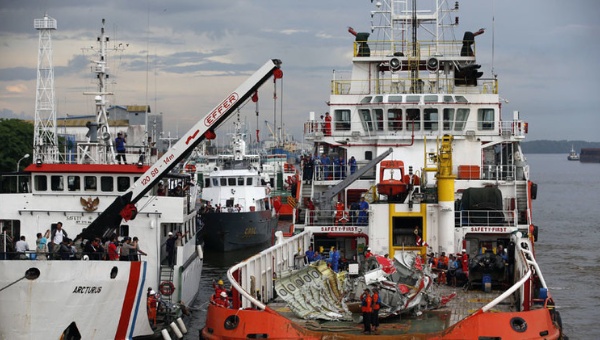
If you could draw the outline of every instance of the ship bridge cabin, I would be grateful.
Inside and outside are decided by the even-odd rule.
[[[498,97],[492,94],[483,99],[477,95],[477,102],[472,101],[469,95],[429,94],[390,94],[362,96],[357,105],[349,105],[330,103],[332,109],[330,125],[323,121],[317,121],[313,114],[305,125],[305,137],[311,141],[328,140],[340,143],[352,143],[360,138],[383,139],[387,140],[396,139],[417,138],[421,136],[440,136],[447,134],[472,138],[491,136],[510,136],[523,137],[527,131],[527,124],[519,120],[517,113],[512,121],[501,121]]]

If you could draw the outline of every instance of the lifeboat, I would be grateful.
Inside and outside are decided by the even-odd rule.
[[[380,165],[380,171],[379,176],[380,180],[377,186],[378,193],[392,197],[407,193],[408,186],[404,179],[404,165],[403,161],[397,161],[383,160]]]

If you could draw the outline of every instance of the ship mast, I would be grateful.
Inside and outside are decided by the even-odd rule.
[[[46,14],[43,19],[34,19],[34,28],[39,31],[39,44],[37,68],[36,102],[35,107],[34,132],[33,158],[35,162],[54,163],[58,163],[58,142],[56,126],[56,116],[54,86],[53,63],[52,53],[51,32],[57,29],[57,21]]]
[[[101,34],[97,39],[99,45],[99,49],[97,55],[98,59],[92,61],[93,65],[92,69],[95,74],[98,85],[96,92],[84,92],[84,95],[94,95],[96,115],[96,122],[88,124],[89,131],[87,143],[81,143],[82,151],[82,155],[78,160],[79,163],[115,163],[115,154],[113,146],[113,139],[110,132],[107,110],[107,101],[106,96],[114,94],[107,90],[107,82],[109,78],[107,62],[107,46],[110,39],[105,33],[105,19],[102,20]]]

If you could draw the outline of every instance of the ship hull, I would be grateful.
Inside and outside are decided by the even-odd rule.
[[[370,333],[376,338],[403,339],[475,339],[485,334],[491,339],[534,339],[538,338],[551,339],[560,339],[561,334],[547,309],[538,309],[525,312],[501,313],[476,313],[445,330],[427,332],[422,329],[408,329],[400,327],[396,324],[391,324],[389,328],[383,322],[377,332]],[[207,322],[200,335],[204,339],[245,339],[259,335],[265,338],[290,339],[324,339],[332,336],[331,332],[324,329],[319,331],[319,327],[303,327],[271,309],[259,310],[248,309],[240,310],[225,309],[214,305],[209,305],[207,313]],[[363,338],[362,324],[358,323],[344,327],[344,332],[335,332],[335,337],[346,339],[356,339]],[[523,320],[526,324],[523,328],[507,326],[513,324],[514,320]],[[222,320],[238,320],[238,324],[225,322]]]
[[[50,261],[14,260],[12,261],[0,261],[0,270],[3,274],[0,280],[2,302],[0,310],[0,339],[58,339],[70,328],[69,334],[73,335],[79,333],[82,339],[121,339],[153,333],[146,314],[146,286],[147,262],[111,261]],[[37,278],[23,278],[28,270],[40,274]]]
[[[206,248],[216,251],[226,252],[264,244],[271,241],[279,218],[269,210],[262,211],[233,213],[208,213],[202,214],[204,238]]]

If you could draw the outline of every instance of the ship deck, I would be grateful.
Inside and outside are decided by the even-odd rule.
[[[420,315],[408,314],[380,320],[380,326],[375,334],[382,335],[392,335],[426,333],[439,332],[453,325],[479,309],[504,292],[501,288],[494,286],[490,292],[484,292],[479,286],[467,290],[463,287],[453,287],[446,285],[436,285],[436,288],[443,297],[456,292],[456,296],[441,308],[424,312]],[[363,331],[362,316],[354,313],[354,322],[341,321],[305,320],[298,318],[290,309],[282,299],[277,298],[267,306],[286,318],[307,329],[315,331],[331,333],[341,332],[348,334],[361,335]],[[511,296],[494,307],[489,312],[504,312],[515,311],[514,297]]]

